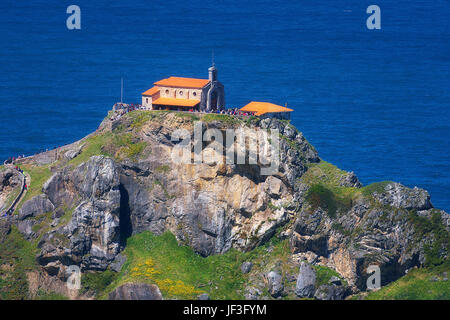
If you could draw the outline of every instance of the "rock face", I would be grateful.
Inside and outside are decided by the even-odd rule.
[[[339,185],[345,187],[354,187],[358,188],[362,187],[362,185],[357,177],[353,172],[349,172],[340,178]]]
[[[282,278],[280,274],[274,271],[272,271],[267,274],[268,284],[268,289],[271,296],[276,298],[277,297],[281,296],[282,293],[284,288],[282,281]]]
[[[245,274],[250,272],[252,268],[253,264],[250,262],[247,261],[245,262],[241,265],[241,269],[242,273],[244,273]]]
[[[316,289],[316,274],[310,263],[332,268],[342,275],[354,291],[363,290],[368,275],[365,270],[373,263],[381,267],[383,285],[402,276],[407,269],[425,264],[426,250],[436,237],[432,232],[423,233],[419,223],[440,223],[448,229],[448,214],[433,208],[428,193],[418,188],[411,189],[396,183],[385,183],[379,188],[363,188],[354,173],[342,171],[326,181],[327,171],[320,169],[321,161],[316,151],[292,124],[275,119],[236,121],[206,121],[198,128],[204,134],[211,129],[223,132],[229,129],[238,129],[250,138],[258,129],[279,132],[279,168],[267,176],[262,173],[267,166],[260,161],[252,164],[227,163],[223,154],[216,161],[197,163],[179,163],[171,160],[181,143],[172,137],[175,130],[184,130],[191,139],[191,157],[195,160],[195,145],[203,146],[202,155],[217,155],[213,148],[219,142],[206,139],[195,142],[196,128],[191,116],[168,112],[151,114],[141,122],[139,116],[127,115],[112,121],[105,119],[92,137],[102,137],[101,153],[112,156],[86,155],[88,141],[81,142],[48,157],[52,162],[59,153],[59,162],[51,166],[52,176],[42,185],[42,193],[23,203],[18,216],[8,218],[8,225],[17,224],[18,230],[28,239],[39,239],[37,261],[48,274],[64,279],[68,265],[78,265],[83,270],[120,270],[125,259],[120,254],[128,237],[147,230],[156,234],[171,231],[180,243],[188,245],[203,256],[223,253],[232,248],[245,251],[255,248],[276,235],[283,240],[288,238],[293,259],[301,262],[298,276],[286,281],[296,282],[295,293],[298,297],[315,297],[319,299],[341,299],[348,293],[336,279]],[[281,274],[272,270],[280,270],[275,266],[264,271],[270,293],[274,298],[285,294]],[[353,192],[355,196],[345,201],[331,191],[310,195],[316,181]],[[15,183],[14,173],[4,170],[0,172],[0,193]],[[257,299],[262,295],[261,286],[249,284],[244,293],[247,299]],[[112,296],[128,298],[133,295],[126,286]],[[251,264],[243,263],[241,270],[244,274],[251,272]],[[318,173],[316,180],[304,178],[315,169]],[[82,154],[87,160],[76,166],[72,165]],[[134,155],[135,146],[143,150]],[[35,165],[42,163],[41,159],[35,159]],[[442,256],[448,254],[443,248]]]
[[[305,297],[311,297],[314,295],[316,278],[316,274],[314,270],[308,263],[302,262],[300,266],[296,284],[295,292],[297,296],[302,298]]]
[[[73,264],[80,265],[83,270],[104,270],[113,261],[119,252],[120,244],[120,198],[118,169],[113,160],[102,156],[95,156],[75,169],[71,174],[63,177],[58,173],[52,176],[44,186],[43,190],[55,204],[60,204],[74,192],[79,198],[79,203],[73,211],[71,219],[68,224],[60,227],[44,235],[38,245],[41,251],[37,259],[42,266],[54,274],[61,274],[67,266]]]
[[[19,211],[19,220],[23,220],[30,217],[36,217],[42,214],[50,212],[54,210],[55,208],[51,201],[50,201],[46,195],[42,194],[34,197],[28,201],[24,203],[22,207]]]
[[[55,171],[42,188],[43,194],[32,199],[23,205],[20,214],[19,230],[29,239],[40,237],[38,261],[49,274],[63,277],[66,268],[73,264],[80,266],[82,270],[104,270],[109,267],[118,270],[121,266],[116,257],[125,244],[126,238],[133,234],[148,230],[158,234],[168,230],[175,234],[179,241],[192,247],[195,251],[204,256],[223,253],[233,247],[246,251],[268,240],[279,227],[287,223],[295,208],[294,189],[296,179],[306,171],[306,164],[319,161],[317,153],[294,127],[277,120],[265,120],[260,127],[279,131],[294,142],[280,138],[280,168],[275,174],[267,176],[262,174],[260,165],[215,163],[185,164],[175,163],[170,160],[176,144],[170,139],[174,130],[182,128],[193,133],[194,127],[193,123],[170,113],[166,118],[156,121],[149,121],[142,126],[136,135],[150,148],[144,157],[134,161],[127,159],[119,160],[103,156],[93,156],[87,161],[74,168],[67,166]],[[127,119],[119,119],[120,124],[104,123],[99,134],[109,134],[116,128],[131,126]],[[229,124],[218,122],[204,123],[201,130],[215,129],[224,130],[229,128]],[[62,155],[66,162],[77,157],[82,147],[74,147]],[[53,210],[51,228],[37,228],[46,222],[44,218],[35,218]],[[250,136],[256,127],[241,125],[237,127]]]
[[[169,139],[174,128],[182,128],[192,132],[194,127],[191,122],[169,115],[160,123],[148,122],[141,130],[144,139],[153,147],[148,158],[138,162],[122,162],[121,181],[124,195],[127,199],[131,228],[133,233],[149,230],[158,234],[168,229],[174,233],[179,240],[189,245],[202,255],[223,253],[233,247],[243,250],[248,250],[267,240],[277,228],[288,221],[288,206],[293,200],[293,183],[306,169],[305,164],[311,161],[318,161],[317,153],[306,141],[300,133],[290,133],[295,141],[296,149],[291,148],[285,140],[280,139],[280,153],[283,173],[269,176],[261,175],[260,167],[256,165],[222,164],[210,165],[206,163],[194,164],[179,164],[167,162],[171,157],[175,144]],[[225,130],[229,126],[218,122],[203,125],[203,131],[211,128]],[[268,122],[264,125],[268,128],[278,128],[282,131],[285,125],[280,122]],[[250,133],[251,128],[242,126],[238,128]],[[269,207],[270,202],[281,209],[273,210]]]
[[[6,167],[0,171],[0,214],[4,214],[4,209],[6,212],[7,208],[10,204],[7,200],[14,190],[21,187],[21,177],[17,170],[10,167]]]
[[[5,220],[0,220],[0,238],[2,238],[2,239],[7,236],[10,232],[11,230],[11,226],[10,222],[9,222]]]
[[[314,297],[319,300],[342,300],[344,296],[345,292],[345,288],[341,286],[331,285],[321,285],[315,292]]]
[[[389,205],[398,208],[421,210],[427,210],[432,208],[432,205],[430,201],[430,197],[427,191],[416,187],[412,189],[405,187],[398,183],[389,183],[385,188],[383,192],[378,193],[374,193],[375,199],[384,205]]]
[[[117,288],[109,294],[109,300],[164,300],[159,289],[156,285],[151,285],[143,283],[127,283]]]
[[[333,218],[329,216],[327,211],[319,208],[312,210],[309,206],[304,206],[294,223],[291,244],[296,252],[302,252],[313,251],[319,258],[323,264],[336,270],[348,280],[350,285],[364,291],[368,275],[366,271],[368,266],[374,264],[380,267],[384,276],[382,280],[382,286],[404,275],[406,270],[416,265],[422,265],[425,261],[424,247],[433,241],[433,236],[429,234],[418,238],[416,234],[416,226],[413,219],[415,215],[419,216],[431,221],[434,214],[447,225],[448,214],[430,207],[429,195],[426,191],[418,188],[410,189],[396,183],[387,183],[382,192],[376,191],[371,195],[373,200],[363,197],[354,202],[345,214]]]
[[[65,159],[71,160],[80,154],[84,145],[82,144],[83,145],[75,146],[64,153],[64,156],[67,158]]]
[[[0,192],[1,192],[8,188],[13,188],[19,186],[20,186],[21,182],[20,176],[19,175],[16,170],[15,170],[11,168],[7,168],[4,170],[0,171]]]

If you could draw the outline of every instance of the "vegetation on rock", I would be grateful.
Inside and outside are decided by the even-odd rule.
[[[132,281],[158,285],[164,299],[195,299],[204,292],[214,299],[297,299],[296,284],[300,261],[307,260],[313,267],[316,277],[315,289],[322,288],[320,299],[336,288],[330,282],[335,276],[342,281],[342,289],[360,290],[365,278],[364,270],[368,263],[384,264],[392,273],[391,284],[366,296],[370,299],[448,299],[448,282],[444,273],[448,268],[449,232],[444,222],[445,212],[432,208],[427,192],[421,189],[411,189],[389,181],[362,186],[356,176],[320,159],[316,151],[289,122],[251,117],[244,118],[218,114],[198,114],[162,111],[133,111],[116,120],[105,119],[97,131],[56,154],[51,163],[28,160],[20,165],[31,178],[31,184],[17,208],[30,207],[30,213],[15,218],[10,232],[3,234],[0,243],[0,299],[29,299],[27,273],[33,271],[52,272],[52,276],[62,278],[67,265],[75,261],[85,268],[82,279],[82,294],[103,298],[119,286]],[[224,166],[215,165],[183,166],[166,162],[174,145],[169,137],[173,130],[180,128],[192,130],[194,122],[201,120],[209,127],[230,128],[280,130],[281,161],[279,174],[267,177],[259,175],[257,166],[244,165]],[[37,290],[36,299],[56,299],[64,297],[49,290]],[[120,251],[127,259],[119,272],[112,271],[112,263]],[[36,206],[51,199],[51,211]],[[253,265],[248,272],[241,272],[243,262]],[[427,268],[409,269],[418,264]],[[267,285],[275,279],[280,283]],[[411,270],[401,278],[406,268]]]

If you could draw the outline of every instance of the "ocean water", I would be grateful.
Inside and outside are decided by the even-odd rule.
[[[0,160],[21,154],[32,154],[40,150],[72,142],[95,130],[114,102],[120,100],[120,77],[125,81],[124,102],[139,102],[141,93],[158,80],[170,76],[206,77],[213,49],[220,79],[225,86],[227,107],[241,106],[252,100],[268,101],[294,108],[292,122],[318,150],[321,157],[343,169],[354,171],[364,184],[384,180],[394,180],[411,187],[418,186],[429,190],[434,206],[450,211],[450,10],[449,1],[286,1],[131,1],[74,1],[50,0],[15,1],[1,0],[0,8]],[[71,31],[66,28],[66,9],[71,3],[81,7],[81,30]],[[381,30],[367,30],[366,25],[366,7],[376,3],[381,9]]]

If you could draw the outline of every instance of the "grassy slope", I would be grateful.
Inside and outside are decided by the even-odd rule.
[[[450,300],[450,284],[449,280],[444,280],[445,276],[443,272],[450,273],[449,264],[436,268],[422,268],[410,270],[407,275],[393,282],[377,291],[370,293],[364,298],[370,300]]]
[[[32,198],[37,195],[42,194],[42,187],[47,180],[53,175],[49,168],[49,165],[40,166],[28,165],[20,165],[24,172],[29,174],[31,178],[31,182],[29,182],[27,191],[25,195],[18,204],[16,208],[16,214],[23,204],[24,203]]]
[[[26,276],[26,272],[35,270],[37,266],[34,258],[37,252],[35,244],[27,241],[22,237],[17,228],[13,226],[11,232],[0,243],[0,300],[5,299],[11,299],[15,300],[28,298],[28,285]]]
[[[239,291],[244,281],[244,277],[238,268],[245,260],[246,254],[232,250],[223,255],[217,255],[204,258],[194,253],[192,249],[186,246],[179,246],[174,236],[167,232],[160,236],[156,236],[149,232],[145,232],[128,239],[124,253],[127,257],[127,261],[116,281],[108,287],[107,291],[123,283],[134,281],[139,281],[155,283],[160,287],[164,297],[185,299],[194,298],[201,293],[206,292],[214,299],[235,299],[244,297]]]
[[[322,160],[318,163],[309,164],[308,171],[300,178],[301,182],[308,184],[306,185],[314,186],[317,192],[330,193],[336,202],[346,203],[361,196],[369,196],[375,191],[380,192],[384,190],[384,187],[391,181],[376,182],[361,188],[345,187],[339,185],[340,179],[347,173],[332,164]]]
[[[212,299],[243,299],[245,286],[249,279],[263,279],[263,274],[269,272],[272,265],[279,265],[279,271],[284,274],[296,274],[299,269],[289,264],[290,248],[288,242],[274,238],[264,245],[244,253],[233,249],[224,254],[210,256],[205,258],[198,255],[189,247],[179,245],[173,235],[169,231],[157,237],[150,232],[144,232],[128,239],[124,253],[127,257],[127,261],[118,275],[108,271],[101,273],[85,274],[82,279],[83,291],[90,289],[97,293],[100,298],[107,298],[107,294],[119,285],[129,282],[144,282],[157,284],[165,298],[186,299],[195,299],[200,293],[208,293]],[[335,275],[340,277],[336,272],[325,267],[316,267],[319,284],[327,283],[331,276]],[[244,261],[251,261],[253,265],[252,272],[244,275],[239,269]],[[286,283],[285,287],[293,290],[295,282]],[[291,294],[284,298],[295,299],[295,295]],[[265,298],[272,298],[265,292]]]

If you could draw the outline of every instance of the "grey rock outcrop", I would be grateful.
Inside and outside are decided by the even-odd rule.
[[[35,238],[36,234],[37,233],[33,232],[33,227],[36,223],[36,221],[32,220],[25,220],[23,221],[19,221],[17,225],[19,232],[28,240],[32,240],[30,239]]]
[[[283,292],[284,286],[283,284],[282,277],[278,272],[272,271],[267,274],[268,286],[268,290],[271,296],[275,298],[281,296]]]
[[[116,272],[120,272],[122,267],[126,261],[126,256],[122,255],[123,254],[118,254],[115,258],[113,262],[110,265],[111,270],[112,270]]]
[[[84,144],[83,144],[79,146],[74,146],[70,149],[67,151],[66,151],[64,155],[67,160],[71,160],[78,156],[81,152],[84,146]]]
[[[331,285],[321,285],[315,292],[314,297],[319,300],[342,300],[344,296],[345,292],[346,289],[342,286],[333,285],[333,284]]]
[[[14,188],[21,185],[21,179],[19,173],[15,170],[11,168],[7,168],[5,169],[0,171],[0,192],[7,188]]]
[[[426,190],[415,187],[411,189],[404,186],[398,183],[391,183],[386,185],[383,192],[379,193],[374,193],[374,198],[382,204],[385,205],[389,205],[398,208],[422,210],[426,210],[432,208],[432,205],[430,201],[430,195]]]
[[[251,262],[247,261],[245,262],[241,265],[241,269],[242,273],[244,273],[245,274],[250,272],[253,266],[253,264]]]
[[[339,285],[343,284],[342,283],[341,279],[337,278],[339,277],[333,276],[329,279],[328,283],[329,281],[329,284]]]
[[[24,203],[19,211],[19,220],[23,220],[30,217],[36,217],[40,215],[45,213],[52,212],[55,208],[52,203],[45,194],[41,194],[36,196],[29,200]]]
[[[198,296],[198,300],[210,300],[210,298],[208,294],[207,293],[203,293]]]
[[[253,287],[247,287],[244,295],[246,300],[258,300],[262,294],[262,292],[259,288]]]
[[[358,188],[362,187],[362,185],[357,177],[354,173],[355,172],[348,172],[340,178],[339,185],[345,187],[354,187]]]
[[[316,273],[314,269],[306,262],[302,262],[300,266],[295,289],[295,294],[299,297],[312,297],[315,291]]]
[[[143,283],[127,283],[120,286],[110,293],[109,292],[108,300],[163,300],[162,294],[157,286]]]
[[[54,175],[46,184],[45,191],[53,190],[60,194],[67,193],[67,190],[73,189],[77,190],[77,194],[80,198],[80,204],[74,209],[71,219],[68,224],[43,236],[39,244],[41,251],[37,258],[39,263],[46,269],[50,267],[53,271],[59,266],[63,268],[57,273],[64,271],[65,266],[72,264],[80,265],[83,270],[105,270],[109,264],[113,262],[120,249],[120,198],[118,169],[113,160],[102,156],[96,156],[76,168],[71,176],[61,179]],[[55,197],[57,202],[61,197]],[[70,187],[64,190],[64,186]]]

